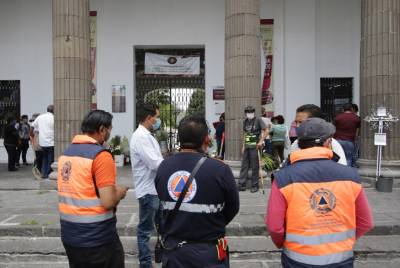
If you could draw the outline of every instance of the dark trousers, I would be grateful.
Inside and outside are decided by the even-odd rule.
[[[251,181],[252,187],[258,187],[259,181],[259,164],[258,153],[256,148],[245,148],[244,153],[242,158],[242,162],[239,181],[239,185],[242,186],[246,186],[246,182],[248,175],[248,171],[250,167],[252,171]]]
[[[42,147],[43,158],[42,159],[42,168],[41,170],[43,177],[48,178],[49,175],[51,171],[51,165],[54,161],[54,147]]]
[[[23,163],[27,163],[26,157],[28,149],[29,149],[29,139],[23,139],[22,138],[21,143],[18,148],[17,159],[16,158],[16,163],[19,163],[19,161],[22,155],[22,159]]]
[[[284,159],[284,147],[285,145],[283,141],[273,141],[272,144],[272,154],[276,161],[280,164]]]
[[[70,268],[125,268],[124,251],[123,247],[118,237],[116,241],[104,245],[93,247],[88,248],[78,247],[74,247],[64,244],[65,251],[68,257],[69,263]]]
[[[38,170],[41,171],[42,165],[43,152],[40,149],[39,151],[35,151],[35,165]]]
[[[224,159],[225,147],[225,142],[223,145],[221,140],[217,140],[217,155],[221,158],[219,159]],[[221,144],[222,146],[222,151],[221,148]]]
[[[5,146],[8,156],[8,170],[12,170],[15,169],[15,166],[17,154],[17,146],[15,145],[6,145],[5,143],[4,147]]]
[[[215,244],[207,243],[194,243],[192,244],[185,244],[180,248],[173,250],[164,250],[162,260],[162,267],[165,268],[224,268],[229,268],[229,256],[223,261],[219,261],[216,246]]]

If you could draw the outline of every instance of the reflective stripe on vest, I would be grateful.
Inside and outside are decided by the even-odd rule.
[[[302,254],[289,250],[286,248],[283,249],[285,255],[289,257],[289,258],[301,263],[312,265],[326,265],[330,264],[339,263],[349,259],[349,258],[353,257],[353,252],[352,250],[331,254],[315,256],[317,255],[306,255]]]
[[[63,196],[59,195],[59,202],[62,203],[69,205],[71,205],[77,207],[83,207],[85,208],[90,207],[101,206],[101,202],[100,199],[96,198],[97,199],[88,199],[84,200],[80,199],[76,199],[71,197]]]
[[[290,242],[294,242],[305,245],[319,245],[325,243],[331,243],[338,242],[349,239],[350,238],[355,238],[356,232],[355,234],[355,229],[351,229],[353,230],[346,230],[348,231],[334,233],[318,235],[310,236],[301,235],[288,233],[286,235],[286,241]]]
[[[223,210],[225,203],[219,204],[200,204],[186,203],[182,203],[180,208],[178,209],[181,211],[196,213],[202,213],[209,214],[221,212]],[[176,202],[164,201],[162,202],[163,208],[163,209],[168,210],[172,210],[175,208]]]
[[[61,213],[60,211],[60,219],[63,220],[70,222],[79,223],[92,223],[104,221],[110,219],[114,217],[114,213],[111,211],[108,212],[104,214],[85,215],[79,214],[81,215],[76,215]]]

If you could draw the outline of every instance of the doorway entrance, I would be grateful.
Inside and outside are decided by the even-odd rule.
[[[180,121],[184,116],[192,114],[198,114],[205,115],[205,77],[204,48],[145,48],[135,47],[135,59],[136,63],[135,74],[135,96],[136,110],[141,103],[146,102],[152,102],[158,105],[160,109],[161,121],[162,121],[161,128],[155,135],[160,143],[162,150],[172,152],[178,149],[177,132],[177,127]],[[150,74],[145,74],[145,53],[152,53],[164,55],[191,57],[200,57],[200,71],[198,75],[172,75]],[[138,121],[136,117],[136,126],[138,125]]]
[[[8,118],[12,118],[19,121],[20,115],[20,80],[0,80],[0,138],[4,138],[4,131],[7,124]]]
[[[352,103],[353,97],[353,77],[348,78],[344,77],[345,78],[320,78],[321,102],[321,109],[324,114],[327,121],[332,122],[337,114],[343,112],[343,105],[347,103]]]

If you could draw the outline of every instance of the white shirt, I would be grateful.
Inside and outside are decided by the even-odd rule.
[[[132,169],[134,181],[136,198],[140,198],[146,195],[146,194],[157,195],[154,182],[157,170],[160,164],[163,160],[163,157],[161,153],[160,147],[156,139],[151,135],[150,131],[140,124],[139,126],[134,132],[130,140],[130,150]]]
[[[54,116],[52,113],[48,112],[38,116],[32,124],[33,128],[37,131],[39,132],[39,145],[42,147],[53,147],[54,145]]]
[[[340,158],[339,157],[338,163],[343,165],[347,165],[346,157],[344,151],[342,147],[337,140],[332,138],[332,151],[336,153]],[[300,149],[298,146],[298,140],[296,140],[292,143],[291,148],[291,153]]]

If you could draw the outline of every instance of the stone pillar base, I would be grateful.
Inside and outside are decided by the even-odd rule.
[[[400,160],[386,161],[382,160],[381,171],[381,175],[386,177],[390,177],[394,178],[393,188],[394,186],[395,188],[400,187]],[[359,173],[361,177],[364,181],[371,181],[375,182],[376,176],[376,160],[359,159],[357,163],[359,166]]]

